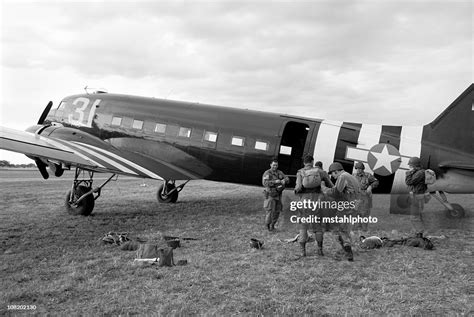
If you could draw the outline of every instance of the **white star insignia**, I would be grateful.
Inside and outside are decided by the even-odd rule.
[[[377,160],[375,165],[373,169],[374,171],[381,167],[385,167],[390,173],[391,175],[393,172],[391,163],[396,160],[400,160],[400,156],[390,154],[386,145],[385,145],[380,153],[376,152],[371,152],[376,158]]]

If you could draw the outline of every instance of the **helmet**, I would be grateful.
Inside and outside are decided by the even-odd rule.
[[[411,166],[409,165],[416,167],[421,167],[421,162],[420,158],[416,157],[411,157],[409,160],[408,165]]]
[[[365,169],[365,165],[361,162],[357,162],[355,165],[355,169],[360,169],[364,170]]]
[[[261,249],[263,246],[263,241],[261,241],[257,239],[251,238],[250,241],[250,245],[252,248]]]
[[[329,168],[328,172],[330,173],[334,171],[343,170],[343,168],[341,164],[342,163],[336,162],[332,163],[329,167]]]
[[[310,155],[305,155],[303,158],[303,162],[304,164],[313,162],[314,160],[314,158]]]

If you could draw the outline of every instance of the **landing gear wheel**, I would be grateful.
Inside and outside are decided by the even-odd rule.
[[[463,218],[465,214],[465,210],[464,209],[461,205],[457,204],[451,204],[451,205],[453,208],[453,210],[447,210],[446,212],[446,216],[449,218],[457,218],[455,219]]]
[[[177,201],[179,192],[177,191],[175,191],[169,195],[163,195],[163,189],[164,185],[161,185],[158,190],[157,194],[157,198],[160,203],[174,203]],[[175,186],[172,184],[168,183],[166,188],[167,190],[165,191],[169,192],[174,189],[175,189]]]
[[[87,196],[82,200],[80,202],[77,207],[70,203],[71,191],[67,193],[65,204],[66,211],[70,214],[75,215],[80,215],[87,216],[91,214],[94,208],[95,202],[93,194]],[[78,186],[74,193],[74,202],[78,199],[84,194],[91,190],[90,188],[85,186]]]

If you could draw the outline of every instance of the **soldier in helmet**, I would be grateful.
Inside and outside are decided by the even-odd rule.
[[[344,171],[342,165],[338,162],[333,162],[329,168],[329,175],[336,179],[336,181],[333,188],[327,188],[323,187],[323,192],[327,195],[332,197],[337,201],[341,201],[354,202],[360,200],[360,188],[359,183],[354,176]],[[342,249],[334,257],[339,260],[342,255],[344,254],[348,261],[353,261],[353,255],[351,246],[350,229],[350,223],[338,223],[335,233],[338,234],[338,240],[342,247]],[[348,210],[340,211],[336,210],[336,216],[351,215],[355,210],[350,209]]]
[[[379,182],[371,173],[365,172],[365,165],[361,162],[357,162],[355,165],[356,172],[354,173],[354,177],[358,180],[360,187],[361,192],[360,199],[360,204],[358,210],[358,214],[362,217],[366,217],[370,216],[371,211],[372,207],[372,189],[374,189],[378,186]],[[364,231],[368,231],[368,223],[359,223],[355,225],[355,229],[360,229],[360,228]]]
[[[416,157],[413,157],[409,159],[408,165],[410,170],[406,172],[405,181],[406,185],[408,185],[410,192],[411,204],[410,209],[412,226],[414,230],[418,233],[423,232],[424,228],[422,216],[422,212],[424,208],[424,195],[427,189],[427,185],[425,183],[425,171],[422,167],[420,158]]]
[[[316,161],[314,165],[316,169],[317,167],[323,174],[324,178],[327,178],[328,181],[323,184],[327,187],[332,188],[334,185],[329,175],[323,168],[323,163],[320,161]],[[329,217],[333,216],[330,209],[326,208],[320,208],[320,213],[321,217]],[[329,201],[332,200],[328,197],[322,192],[320,196],[321,201]],[[323,231],[330,231],[330,224],[328,223],[322,223]]]
[[[304,167],[297,172],[296,178],[295,193],[302,201],[309,200],[315,202],[323,198],[322,197],[321,185],[324,181],[326,187],[332,188],[333,186],[326,173],[324,173],[318,166],[313,167],[314,158],[310,155],[306,155],[303,159]],[[319,222],[309,223],[301,223],[298,237],[298,241],[300,245],[301,252],[301,256],[306,256],[306,244],[308,239],[308,235],[307,231],[312,231],[315,235],[315,239],[318,246],[317,254],[323,257],[323,227],[320,220],[322,208],[314,210],[311,208],[307,208],[300,211],[301,215],[304,217],[309,215],[313,215],[319,218]]]
[[[316,161],[316,163],[314,164],[316,168],[318,168],[323,174],[327,179],[329,179],[329,175],[328,174],[323,168],[323,163],[320,161]],[[328,187],[330,186],[325,185]],[[332,189],[332,186],[331,187]]]
[[[265,188],[264,193],[265,200],[264,201],[264,208],[266,212],[266,216],[265,223],[268,230],[271,231],[275,230],[275,225],[278,220],[280,213],[282,209],[282,204],[281,200],[283,191],[285,187],[285,185],[289,183],[289,179],[282,171],[278,170],[278,161],[275,159],[273,159],[270,165],[270,169],[265,171],[262,177],[262,183]]]

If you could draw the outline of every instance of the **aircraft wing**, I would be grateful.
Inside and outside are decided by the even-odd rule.
[[[40,159],[45,163],[61,163],[67,167],[74,166],[86,170],[111,173],[122,175],[151,178],[162,180],[160,176],[149,170],[121,156],[119,151],[103,141],[91,140],[95,142],[88,142],[88,140],[81,131],[72,132],[73,135],[83,134],[76,140],[70,140],[45,136],[29,132],[0,127],[0,149],[12,151],[24,154],[31,158]],[[96,144],[101,141],[105,144]]]
[[[71,149],[67,150],[59,148],[51,143],[47,141],[47,139],[39,135],[23,131],[20,131],[3,127],[0,127],[0,148],[3,149],[20,153],[33,157],[40,157],[46,159],[50,159],[68,164],[82,166],[88,166],[92,168],[100,167],[89,160],[74,153]]]

